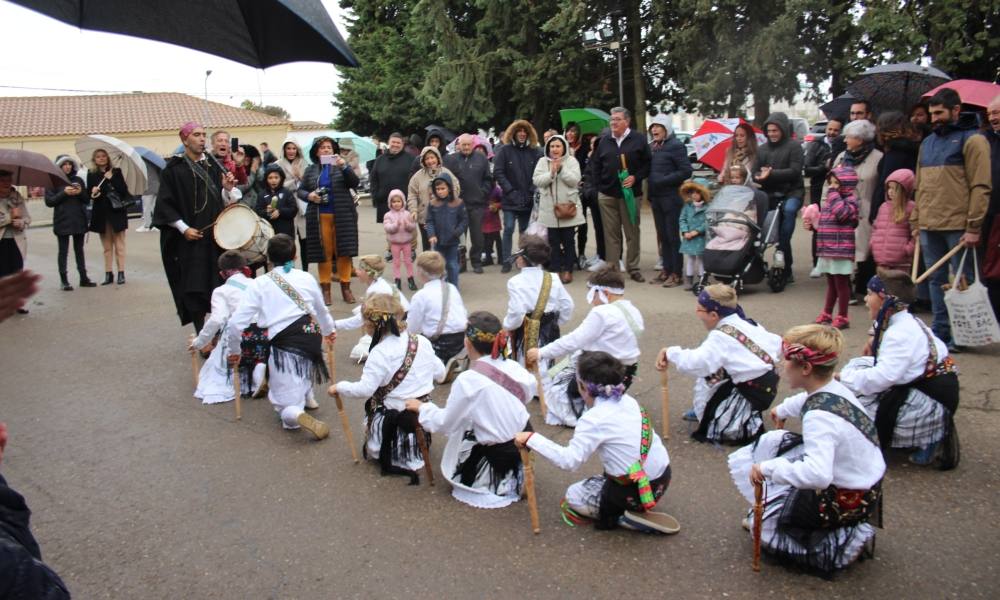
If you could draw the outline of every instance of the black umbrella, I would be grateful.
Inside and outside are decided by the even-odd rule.
[[[861,74],[848,88],[848,92],[859,98],[867,100],[875,113],[891,110],[898,110],[905,113],[914,105],[918,103],[925,92],[950,80],[949,76],[940,70],[911,63],[897,63],[873,67]]]
[[[13,172],[13,185],[49,188],[68,184],[69,181],[61,169],[45,156],[35,152],[13,149],[0,149],[0,170]]]
[[[442,146],[446,146],[458,136],[448,129],[438,125],[430,125],[425,128],[427,133],[426,138],[428,141],[432,136],[436,135],[442,139]]]
[[[115,0],[12,0],[13,2],[79,28],[121,34],[164,42],[205,52],[258,68],[264,68],[285,63],[304,61],[332,63],[348,66],[358,66],[358,61],[347,44],[340,35],[320,0],[173,0],[169,1]]]
[[[850,107],[857,99],[855,96],[848,92],[824,104],[819,107],[820,111],[829,119],[835,118],[845,122],[849,116]]]

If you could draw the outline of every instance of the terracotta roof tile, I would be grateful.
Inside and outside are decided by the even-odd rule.
[[[246,110],[180,93],[140,93],[133,94],[72,96],[0,97],[0,138],[12,138],[75,135],[96,133],[111,134],[178,130],[185,122],[192,120],[200,121],[207,116],[206,128],[289,125],[288,121],[262,113]]]

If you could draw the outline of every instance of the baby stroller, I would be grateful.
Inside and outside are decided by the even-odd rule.
[[[747,186],[728,185],[721,188],[707,207],[706,214],[707,242],[702,256],[705,272],[693,291],[697,294],[709,283],[710,277],[733,286],[739,294],[743,290],[744,284],[756,284],[766,278],[772,292],[781,292],[788,281],[782,253],[777,248],[779,222],[783,201],[772,210],[768,210],[769,202],[766,194]],[[775,248],[770,265],[765,257],[770,248]]]

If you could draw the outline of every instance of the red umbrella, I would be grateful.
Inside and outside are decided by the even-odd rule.
[[[992,100],[1000,96],[1000,85],[983,81],[964,79],[950,81],[935,88],[929,91],[922,96],[923,99],[928,99],[943,88],[950,88],[958,92],[963,104],[967,104],[976,106],[986,108]]]
[[[704,121],[690,141],[694,146],[698,160],[719,172],[724,165],[726,152],[731,145],[735,129],[741,124],[748,123],[740,118],[725,118],[723,119],[709,119]],[[753,128],[756,134],[758,144],[766,143],[766,139],[761,130],[757,128]]]

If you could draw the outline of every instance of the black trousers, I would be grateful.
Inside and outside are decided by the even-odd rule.
[[[421,241],[422,251],[427,251],[432,250],[426,228],[426,224],[419,224],[419,226]]]
[[[867,294],[867,284],[871,277],[876,274],[876,266],[870,254],[868,259],[862,262],[857,262],[857,269],[855,273],[854,288],[855,294],[862,297]]]
[[[86,276],[86,271],[84,247],[85,234],[74,234],[70,235],[57,235],[58,247],[57,264],[60,275],[67,274],[67,263],[70,238],[72,238],[73,247],[76,266],[81,278]]]
[[[299,237],[299,253],[302,265],[302,270],[308,272],[308,264],[307,255],[307,243],[305,238]]]
[[[574,238],[577,227],[569,227],[553,228],[549,227],[547,230],[549,244],[551,248],[551,252],[549,264],[549,270],[555,272],[569,272],[574,270],[576,265],[576,251],[574,242]]]
[[[469,248],[470,258],[473,266],[477,266],[481,265],[484,245],[484,236],[482,230],[482,222],[484,211],[484,207],[480,206],[470,206],[466,205],[466,210],[468,218]]]
[[[590,217],[590,222],[594,230],[597,257],[603,260],[605,257],[605,244],[601,214],[596,198],[589,200],[585,198],[585,195],[581,195],[581,198],[585,219],[589,211]],[[578,255],[584,255],[588,237],[587,231],[588,225],[586,223],[578,227]]]
[[[13,274],[23,270],[23,259],[14,239],[12,238],[2,238],[0,241],[0,277]]]
[[[661,245],[660,244],[663,271],[678,276],[683,276],[683,258],[680,252],[681,239],[679,227],[679,219],[683,206],[683,202],[679,197],[671,198],[656,198],[650,197],[650,203],[652,208],[656,229],[660,237]]]

